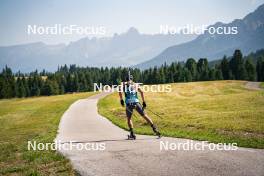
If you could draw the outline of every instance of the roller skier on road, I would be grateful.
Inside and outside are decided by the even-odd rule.
[[[128,139],[136,139],[136,137],[133,130],[132,115],[134,109],[145,119],[152,128],[154,133],[158,136],[160,137],[160,133],[157,128],[156,126],[151,119],[146,113],[143,109],[147,106],[144,98],[144,94],[140,87],[136,85],[133,81],[133,79],[132,74],[131,76],[129,72],[127,79],[126,77],[126,82],[123,82],[121,87],[123,91],[119,91],[120,102],[122,106],[126,106],[126,110],[127,122],[129,128],[130,134],[129,136],[128,134]],[[143,102],[142,105],[140,103],[137,94],[137,92],[140,92],[142,99]],[[124,92],[125,98],[125,102],[123,99],[122,92]]]

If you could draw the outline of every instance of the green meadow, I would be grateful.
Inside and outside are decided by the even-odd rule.
[[[264,90],[249,90],[244,87],[246,83],[245,81],[210,81],[206,82],[176,83],[171,84],[172,91],[168,93],[145,93],[147,106],[146,111],[149,116],[153,119],[161,131],[162,135],[166,136],[199,140],[204,140],[216,143],[231,143],[236,142],[238,146],[256,148],[264,148]],[[121,128],[127,129],[125,110],[120,104],[118,94],[114,93],[100,100],[98,105],[99,113],[106,117]],[[151,129],[147,123],[135,111],[133,118],[135,132],[139,134],[153,134]],[[151,112],[158,113],[159,117]]]
[[[76,100],[88,97],[95,93],[77,93],[75,94],[70,94],[54,96],[12,99],[1,100],[0,103],[0,175],[70,175],[74,175],[75,173],[69,161],[60,154],[52,150],[46,151],[28,151],[27,146],[27,141],[34,141],[46,143],[52,142],[56,136],[59,123],[61,117],[68,107]]]

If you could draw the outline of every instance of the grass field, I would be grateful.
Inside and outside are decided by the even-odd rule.
[[[1,100],[0,103],[0,175],[74,175],[74,172],[68,160],[61,155],[53,151],[27,151],[27,141],[48,142],[53,142],[56,135],[60,118],[65,111],[69,106],[71,104],[78,99],[85,98],[93,94],[94,93],[79,93],[77,94],[71,94],[46,97],[40,97],[19,99]]]
[[[247,82],[241,81],[211,81],[205,82],[182,83],[172,84],[172,92],[168,93],[146,93],[146,101],[148,106],[146,111],[158,126],[163,135],[168,136],[201,140],[205,140],[216,143],[220,142],[224,143],[231,142],[236,142],[240,146],[256,148],[264,148],[264,91],[247,90],[243,85]],[[99,101],[98,107],[100,113],[109,119],[115,124],[125,129],[127,129],[125,113],[125,109],[120,106],[118,94],[114,93]],[[143,134],[152,134],[152,131],[145,121],[137,114],[133,118],[136,133]],[[150,109],[162,117],[161,119],[147,110]]]
[[[262,82],[260,86],[260,87],[264,89],[264,82]]]

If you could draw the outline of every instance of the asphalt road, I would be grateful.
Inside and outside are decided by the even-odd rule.
[[[137,140],[127,140],[127,136],[128,132],[114,125],[109,121],[97,113],[97,102],[99,98],[105,96],[105,94],[100,94],[86,99],[81,99],[72,104],[64,114],[60,123],[58,134],[56,140],[60,142],[63,146],[69,147],[71,140],[73,148],[73,150],[63,149],[58,150],[65,156],[70,159],[75,169],[82,175],[124,175],[128,176],[137,175],[151,176],[162,175],[167,175],[188,176],[192,175],[211,176],[217,175],[240,176],[247,176],[264,175],[264,150],[257,149],[239,148],[236,150],[209,150],[208,143],[199,141],[184,139],[163,137],[159,140],[155,136],[137,135]],[[205,150],[191,150],[190,145],[186,149],[187,144],[191,144],[200,146],[205,143]],[[166,151],[164,146],[167,144],[170,146]],[[212,148],[217,145],[210,144]],[[81,147],[86,147],[86,149],[81,149]]]

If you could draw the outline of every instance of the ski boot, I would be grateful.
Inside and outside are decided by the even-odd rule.
[[[136,135],[132,132],[131,131],[129,136],[128,134],[128,140],[136,140]]]
[[[158,136],[158,138],[161,138],[161,134],[158,130],[156,126],[154,125],[155,124],[151,125],[152,129],[156,136]]]

